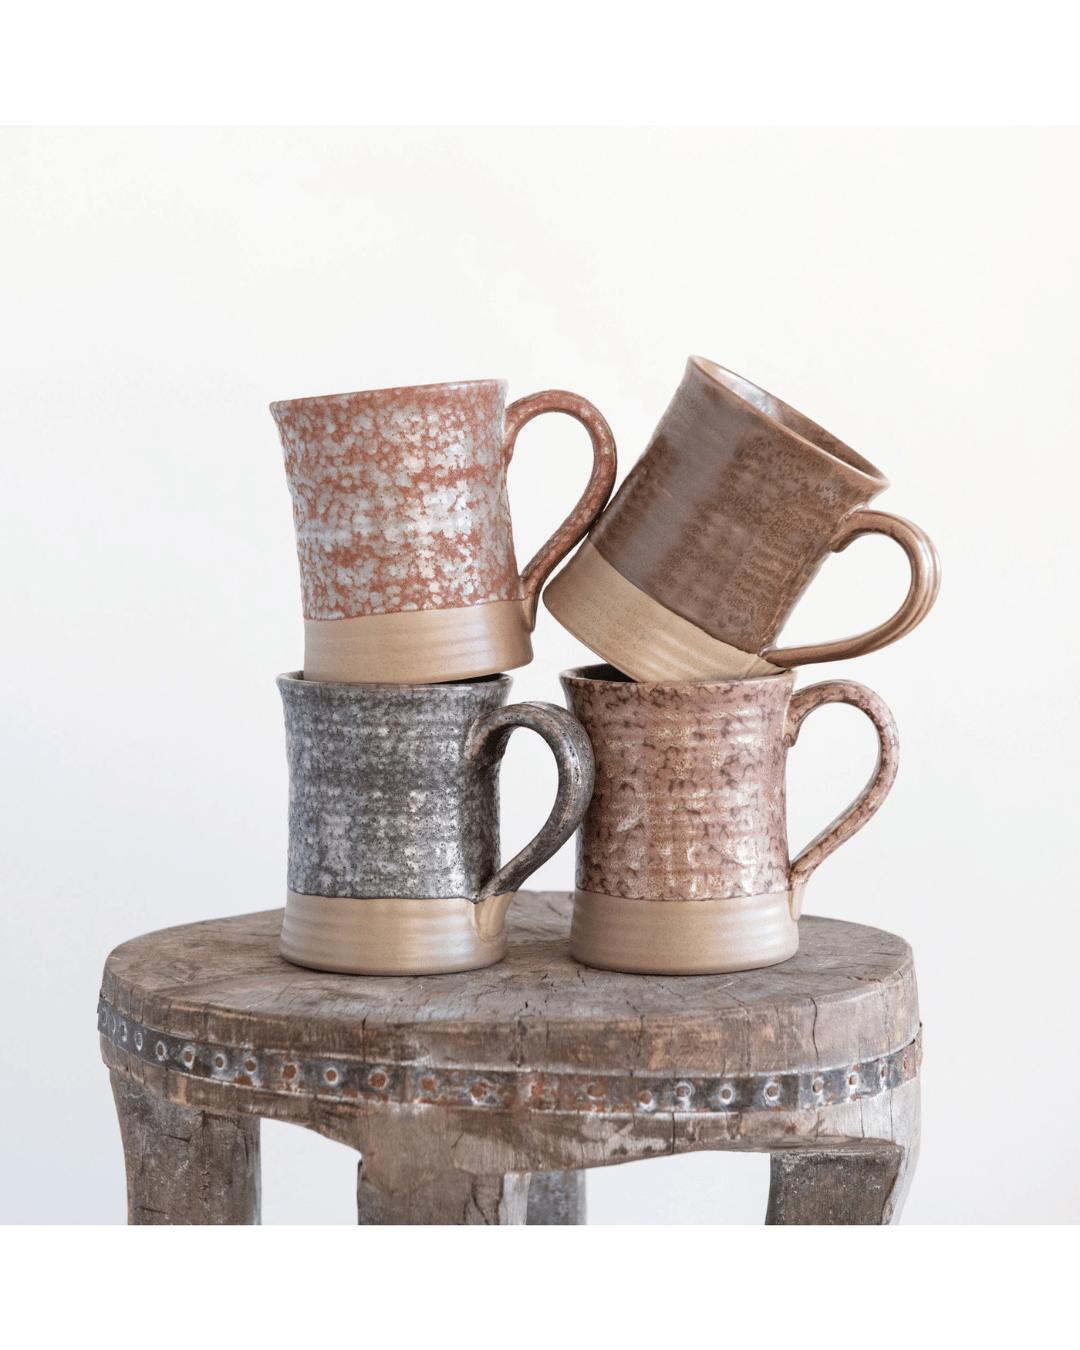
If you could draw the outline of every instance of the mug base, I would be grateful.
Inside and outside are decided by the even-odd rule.
[[[493,965],[504,958],[508,946],[503,922],[514,892],[496,895],[478,903],[462,897],[422,898],[360,898],[305,895],[288,891],[280,945],[281,956],[293,964],[316,970],[363,975],[428,975],[473,970]]]
[[[304,678],[316,682],[425,684],[460,680],[510,670],[530,663],[533,657],[526,601],[509,599],[453,609],[414,610],[333,620],[305,620]]]
[[[554,579],[543,593],[544,604],[561,625],[612,666],[639,682],[687,681],[755,677],[776,673],[780,669],[755,654],[745,652],[711,636],[686,619],[672,612],[624,578],[587,539],[564,569]]]
[[[716,974],[760,968],[786,961],[797,953],[799,942],[797,918],[802,899],[802,886],[794,890],[750,897],[678,901],[618,897],[576,890],[570,938],[570,955],[584,964],[609,970],[641,974]]]

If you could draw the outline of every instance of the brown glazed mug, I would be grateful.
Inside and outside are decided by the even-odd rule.
[[[639,680],[686,680],[766,674],[781,668],[854,657],[888,645],[912,630],[930,611],[940,586],[940,568],[932,541],[913,523],[867,506],[889,483],[873,465],[800,413],[748,381],[701,357],[690,357],[681,383],[646,449],[580,549],[544,592],[545,605],[569,631],[617,668]],[[828,555],[870,532],[884,533],[903,547],[911,565],[911,585],[904,603],[888,621],[863,635],[814,646],[778,649],[773,644],[793,608]]]
[[[798,922],[806,883],[821,862],[862,827],[879,808],[896,778],[898,743],[893,717],[877,695],[853,681],[829,680],[793,693],[795,672],[699,683],[636,683],[609,666],[592,666],[564,672],[561,678],[568,707],[590,737],[594,759],[594,793],[578,834],[576,885],[570,943],[571,955],[587,965],[628,972],[662,974],[705,974],[768,966],[789,959],[798,950]],[[824,703],[850,703],[868,715],[878,733],[881,754],[871,779],[857,799],[792,861],[788,855],[785,786],[786,757],[807,714]]]
[[[290,400],[270,405],[280,433],[294,513],[305,625],[304,675],[316,681],[424,684],[494,673],[524,665],[533,658],[530,639],[540,589],[553,568],[582,539],[610,496],[616,472],[615,444],[608,423],[592,404],[576,394],[552,389],[505,405],[505,381],[486,380],[389,389]],[[505,477],[518,433],[527,422],[544,412],[562,412],[583,423],[592,440],[593,469],[581,500],[519,576],[513,546]]]

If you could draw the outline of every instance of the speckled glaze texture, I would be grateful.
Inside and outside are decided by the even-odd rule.
[[[563,391],[546,391],[504,408],[506,382],[490,380],[380,390],[292,400],[270,405],[280,432],[296,527],[304,618],[334,620],[415,610],[454,609],[500,601],[529,599],[561,558],[581,539],[604,506],[615,478],[615,445],[606,421],[585,398]],[[527,421],[545,411],[562,411],[585,424],[593,443],[593,473],[580,503],[519,578],[514,552],[505,476],[517,433]]]
[[[894,642],[921,621],[935,600],[941,576],[934,547],[921,529],[900,518],[866,508],[889,482],[871,463],[788,405],[716,364],[694,356],[688,361],[684,378],[646,449],[588,538],[601,557],[641,591],[716,639],[781,667],[851,657]],[[827,555],[867,532],[885,532],[906,550],[912,570],[911,590],[899,612],[872,632],[833,643],[781,651],[770,646]]]
[[[543,702],[505,706],[512,682],[506,674],[462,683],[418,686],[333,684],[306,681],[296,673],[277,678],[284,706],[290,780],[288,889],[307,896],[483,899],[514,890],[572,834],[583,815],[592,791],[592,755],[583,729],[563,710]],[[551,747],[559,768],[559,794],[548,820],[536,838],[504,868],[498,868],[499,815],[497,771],[511,731],[520,725],[537,731]]]
[[[569,708],[590,736],[595,760],[595,792],[579,833],[576,883],[579,891],[633,899],[685,901],[774,894],[804,883],[822,860],[861,827],[880,806],[895,779],[898,746],[895,725],[887,708],[871,691],[849,681],[828,681],[793,694],[794,672],[707,683],[635,683],[604,665],[565,672],[561,679]],[[858,799],[791,863],[786,842],[785,758],[808,711],[827,702],[849,702],[869,715],[879,734],[881,755],[872,779]]]

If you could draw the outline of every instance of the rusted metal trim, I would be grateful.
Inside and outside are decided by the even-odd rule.
[[[210,1080],[237,1088],[360,1104],[391,1103],[542,1111],[553,1110],[595,1114],[650,1114],[655,1113],[718,1114],[768,1110],[807,1110],[876,1096],[916,1077],[921,1060],[921,1030],[909,1045],[871,1061],[800,1073],[717,1076],[623,1075],[590,1075],[575,1071],[488,1070],[374,1063],[343,1056],[317,1058],[307,1052],[197,1043],[132,1022],[101,998],[98,1007],[99,1034],[128,1054],[179,1075]]]

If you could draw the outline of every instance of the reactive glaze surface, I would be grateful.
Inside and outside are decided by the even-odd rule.
[[[517,887],[568,839],[584,815],[594,784],[591,749],[583,729],[562,709],[540,702],[504,707],[512,682],[505,674],[462,683],[423,685],[351,685],[308,681],[297,673],[277,678],[284,705],[290,780],[288,890],[281,951],[288,960],[316,969],[362,974],[430,974],[488,966],[504,956],[503,917]],[[498,766],[513,728],[525,726],[541,735],[555,754],[559,778],[555,805],[539,834],[505,866],[499,868]]]
[[[284,704],[290,783],[288,886],[294,892],[312,895],[367,897],[476,897],[496,868],[499,815],[497,786],[498,758],[490,753],[473,759],[466,748],[470,730],[476,719],[506,703],[510,677],[452,686],[342,686],[283,676],[277,682]]]
[[[520,585],[512,547],[503,444],[505,382],[495,380],[353,393],[271,404],[281,437],[294,513],[305,618],[330,620],[406,610],[441,608],[520,598]]]
[[[561,677],[569,708],[585,728],[594,747],[595,787],[579,840],[576,884],[580,890],[608,895],[659,900],[696,900],[787,891],[789,868],[786,831],[784,719],[796,677],[788,671],[773,677],[711,684],[642,684],[618,679]]]
[[[890,712],[871,690],[847,681],[827,681],[793,694],[794,672],[703,683],[637,683],[605,665],[564,672],[562,682],[568,705],[589,735],[594,755],[596,788],[579,832],[571,953],[584,963],[615,970],[657,974],[698,974],[750,969],[786,961],[798,950],[798,926],[805,884],[819,863],[868,821],[888,794],[897,770],[897,736]],[[858,798],[791,863],[787,846],[785,781],[786,756],[807,713],[827,702],[849,702],[866,713],[878,731],[880,752],[873,776]]]
[[[547,391],[504,408],[506,383],[489,380],[359,392],[278,402],[270,406],[281,436],[297,534],[304,616],[310,620],[338,620],[406,611],[454,608],[527,598],[585,533],[607,500],[615,475],[615,446],[605,420],[588,401],[566,391]],[[514,555],[505,477],[517,432],[527,421],[545,411],[563,411],[586,425],[593,443],[593,474],[579,504],[520,579]]]
[[[781,666],[857,655],[896,640],[924,618],[937,594],[940,573],[932,544],[915,525],[879,511],[860,513],[889,482],[873,465],[807,418],[769,394],[714,363],[694,356],[650,443],[590,535],[588,545],[622,577],[671,612],[736,650]],[[912,586],[904,605],[886,624],[858,638],[782,654],[770,646],[828,553],[870,531],[886,532],[906,549],[912,568]],[[553,613],[582,639],[589,622],[563,584],[580,562],[576,557],[553,583],[545,599]]]
[[[572,834],[592,792],[592,760],[586,736],[569,715],[552,705],[532,703],[504,707],[512,682],[506,674],[465,683],[420,686],[331,684],[307,681],[294,674],[277,679],[284,705],[290,780],[288,889],[302,895],[356,897],[463,897],[475,900],[514,889]],[[561,773],[556,806],[540,834],[509,867],[497,871],[499,827],[498,769],[510,732],[519,725],[538,731],[551,746]]]
[[[635,683],[600,665],[566,673],[561,677],[568,705],[591,739],[595,765],[595,790],[578,839],[577,889],[608,896],[668,902],[769,895],[800,887],[823,858],[865,823],[882,802],[896,776],[896,728],[886,707],[871,691],[847,681],[828,681],[792,695],[795,673],[707,683]],[[804,716],[814,707],[833,701],[851,702],[869,716],[878,730],[882,757],[864,794],[792,864],[787,847],[785,779],[786,756]]]

